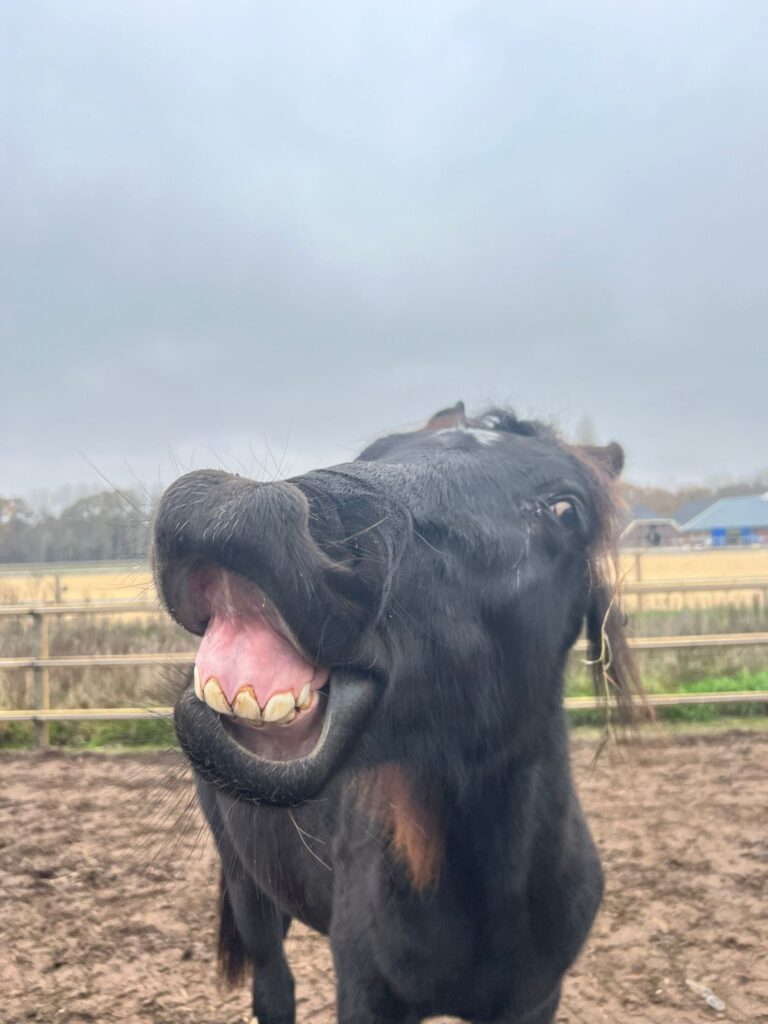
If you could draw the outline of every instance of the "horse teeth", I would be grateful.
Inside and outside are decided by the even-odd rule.
[[[292,692],[283,692],[272,695],[263,710],[263,718],[264,722],[282,722],[292,711],[295,715],[295,698]]]
[[[251,687],[243,687],[237,694],[232,705],[232,711],[236,716],[250,720],[260,722],[261,720],[261,710]]]
[[[296,716],[297,712],[295,706],[286,716],[279,721],[278,725],[286,725],[290,723]]]
[[[300,692],[298,697],[296,699],[296,707],[300,710],[305,710],[310,706],[312,697],[310,683],[306,683]]]
[[[206,683],[203,689],[204,699],[207,704],[214,710],[220,713],[231,714],[231,708],[222,691],[219,682],[215,677],[211,677]]]
[[[204,697],[200,674],[198,666],[195,664],[193,673],[194,679],[194,690],[195,694],[199,700],[204,701]]]

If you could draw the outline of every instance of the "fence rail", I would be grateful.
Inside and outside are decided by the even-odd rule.
[[[195,660],[196,652],[182,652],[124,654],[118,655],[89,655],[79,656],[0,658],[0,671],[23,669],[36,671],[54,668],[135,667],[144,666],[192,666]],[[768,632],[717,634],[686,636],[661,636],[628,638],[628,645],[635,650],[657,650],[708,647],[739,647],[768,645]],[[584,653],[588,650],[586,640],[578,640],[573,649],[578,653]]]
[[[768,577],[735,577],[729,578],[719,577],[717,578],[654,580],[625,582],[621,588],[622,594],[649,594],[711,592],[727,592],[743,590],[748,591],[768,591]]]
[[[173,712],[169,707],[137,708],[50,708],[50,670],[62,668],[96,668],[158,666],[190,667],[194,663],[195,652],[50,657],[48,628],[50,618],[64,615],[159,614],[163,611],[156,602],[112,601],[93,603],[0,605],[0,618],[30,617],[33,623],[36,656],[0,659],[0,671],[24,670],[32,675],[35,709],[0,710],[0,722],[33,722],[38,746],[46,746],[49,740],[48,726],[51,721],[88,721],[168,718]],[[629,638],[629,646],[636,650],[668,650],[672,649],[768,645],[768,632]],[[623,588],[626,593],[641,594],[697,591],[763,590],[768,595],[768,578],[741,579],[731,579],[643,582],[628,584]],[[768,703],[768,692],[758,691],[739,693],[721,691],[695,694],[656,694],[647,697],[647,704],[654,706],[736,703]],[[564,705],[570,710],[593,710],[602,706],[598,700],[585,698],[567,698]],[[586,642],[580,639],[574,649],[582,654],[587,648]]]
[[[626,581],[621,586],[621,595],[651,595],[658,594],[754,591],[768,595],[768,577],[719,577],[715,578]],[[121,601],[41,603],[29,603],[0,605],[0,618],[5,617],[81,615],[86,614],[94,615],[125,614],[166,614],[156,601],[134,601]]]
[[[0,721],[19,722],[83,721],[168,719],[172,717],[173,709],[170,705],[144,708],[38,709],[0,710]],[[738,703],[768,703],[768,691],[729,691],[716,693],[660,694],[648,695],[645,699],[646,704],[653,707]],[[567,710],[574,711],[599,710],[605,705],[596,698],[565,698],[564,705]]]
[[[115,601],[94,603],[87,602],[48,604],[16,604],[0,605],[0,617],[12,617],[19,618],[28,616],[53,617],[68,615],[102,615],[135,613],[160,615],[165,613],[157,602]]]

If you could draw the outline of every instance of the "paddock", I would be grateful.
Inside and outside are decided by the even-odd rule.
[[[227,992],[217,987],[214,960],[217,871],[214,853],[196,808],[187,776],[176,755],[26,753],[0,755],[3,784],[0,800],[0,917],[5,952],[0,961],[0,1022],[132,1022],[159,1024],[239,1024],[247,1019],[247,991]],[[768,772],[768,730],[649,736],[633,747],[609,748],[594,771],[589,768],[597,741],[577,738],[573,751],[574,772],[607,873],[607,898],[583,954],[568,976],[558,1020],[562,1024],[682,1024],[711,1020],[768,1022]],[[331,962],[325,941],[294,925],[287,947],[297,983],[299,1021],[327,1024],[335,1020]],[[718,1011],[705,1001],[709,991],[726,1006]]]

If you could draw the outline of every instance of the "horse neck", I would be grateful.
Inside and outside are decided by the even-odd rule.
[[[474,880],[473,884],[481,885],[484,879],[493,891],[516,893],[527,878],[537,839],[544,820],[549,829],[562,827],[568,812],[572,793],[567,742],[564,730],[557,727],[543,740],[523,756],[512,758],[498,771],[473,778],[461,792],[444,794],[443,819],[446,825],[444,856],[449,873],[461,872]]]

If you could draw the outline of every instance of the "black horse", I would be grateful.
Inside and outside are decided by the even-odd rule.
[[[568,653],[584,624],[600,680],[628,702],[633,680],[625,643],[601,569],[612,512],[612,483],[624,460],[621,448],[570,448],[545,427],[496,409],[472,421],[460,404],[435,416],[424,429],[378,440],[355,461],[280,482],[260,483],[215,470],[190,473],[168,488],[156,518],[155,555],[157,582],[171,615],[202,639],[194,675],[175,706],[176,733],[198,779],[199,799],[221,854],[220,962],[230,981],[253,968],[253,1013],[261,1024],[289,1024],[295,1020],[294,989],[282,942],[293,917],[329,936],[337,973],[338,1019],[342,1024],[407,1023],[442,1013],[478,1022],[545,1024],[554,1020],[563,974],[580,951],[602,897],[600,863],[571,782],[562,677]]]

